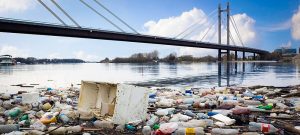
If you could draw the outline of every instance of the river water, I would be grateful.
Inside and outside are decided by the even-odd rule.
[[[163,63],[151,64],[134,64],[94,63],[72,64],[52,64],[30,65],[26,65],[4,66],[0,67],[0,92],[15,92],[19,90],[26,89],[10,85],[23,84],[40,84],[35,86],[35,88],[40,87],[63,87],[80,84],[81,80],[101,81],[110,82],[120,82],[140,85],[145,86],[170,87],[176,88],[195,87],[208,87],[234,85],[245,86],[261,85],[272,86],[284,86],[300,84],[300,66],[292,64],[271,62],[233,62],[229,63],[192,63],[170,64]]]

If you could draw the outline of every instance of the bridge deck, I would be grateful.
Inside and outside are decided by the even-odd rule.
[[[201,42],[189,40],[185,40],[170,38],[154,36],[145,35],[128,33],[109,31],[101,30],[97,29],[83,28],[50,24],[31,22],[4,19],[0,19],[0,32],[19,33],[27,34],[48,35],[53,36],[76,37],[81,38],[100,39],[107,40],[126,41],[130,42],[149,43],[155,44],[170,45],[186,47],[192,47],[212,49],[220,49],[236,51],[241,51],[254,53],[263,54],[270,53],[267,51],[253,48],[237,46],[211,43],[205,42]]]

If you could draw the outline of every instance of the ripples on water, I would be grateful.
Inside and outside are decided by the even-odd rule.
[[[81,80],[105,81],[112,82],[121,82],[146,86],[171,87],[208,87],[232,85],[240,85],[244,86],[255,85],[263,85],[284,86],[300,84],[300,66],[286,63],[266,62],[232,62],[230,63],[200,63],[168,64],[164,63],[148,64],[115,64],[95,63],[73,64],[60,64],[38,65],[19,65],[7,67],[0,67],[0,87],[1,91],[16,88],[9,85],[25,83],[27,84],[34,83],[40,84],[39,87],[43,86],[60,87],[70,86],[71,83],[75,84],[79,84]]]

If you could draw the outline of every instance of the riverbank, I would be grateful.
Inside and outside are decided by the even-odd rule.
[[[16,94],[1,94],[0,124],[5,124],[0,127],[2,133],[10,131],[33,134],[43,134],[45,133],[58,134],[148,134],[152,133],[161,135],[173,133],[178,134],[193,133],[202,134],[206,133],[219,134],[223,133],[232,134],[255,134],[266,133],[281,134],[286,133],[295,134],[299,132],[300,93],[300,85],[284,87],[265,87],[261,86],[241,87],[234,86],[230,87],[194,88],[177,90],[166,88],[153,88],[149,90],[149,96],[147,114],[147,118],[139,121],[134,121],[128,122],[124,125],[118,125],[111,122],[111,116],[101,117],[94,117],[91,119],[84,119],[77,109],[77,105],[79,101],[80,87],[75,86],[63,88],[42,88],[36,89],[37,94],[28,93],[20,88],[20,91]]]

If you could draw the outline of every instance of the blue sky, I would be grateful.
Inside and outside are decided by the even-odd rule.
[[[224,8],[227,1],[223,0],[151,0],[100,0],[100,2],[124,20],[138,31],[145,34],[174,37],[173,33],[178,33],[197,20],[209,20],[205,24],[196,30],[188,39],[200,40],[208,27],[213,24],[213,30],[203,40],[209,42],[216,42],[216,37],[214,35],[216,28],[214,23],[217,17],[207,17],[208,14],[216,9],[220,2]],[[159,50],[161,58],[169,53],[175,52],[179,55],[189,54],[202,56],[207,54],[216,55],[215,51],[200,49],[186,48],[148,44],[122,42],[74,38],[57,37],[4,33],[0,33],[0,54],[8,53],[17,56],[33,56],[39,58],[44,58],[48,57],[55,58],[79,58],[87,60],[99,60],[104,58],[125,57],[138,52],[148,52],[154,50]],[[300,26],[296,23],[300,21],[299,0],[230,0],[231,8],[231,13],[237,22],[241,34],[246,46],[259,48],[271,51],[281,46],[290,46],[295,48],[300,46],[300,34],[299,36]],[[55,23],[60,23],[35,0],[0,0],[0,17]],[[117,29],[108,23],[77,0],[55,0],[82,26],[116,31]],[[95,4],[93,0],[84,0],[103,14],[114,21],[122,28],[131,33],[131,31],[115,19],[103,9]],[[42,0],[70,25],[74,25],[48,0]],[[295,31],[294,37],[291,30]],[[233,36],[234,39],[238,39]]]

